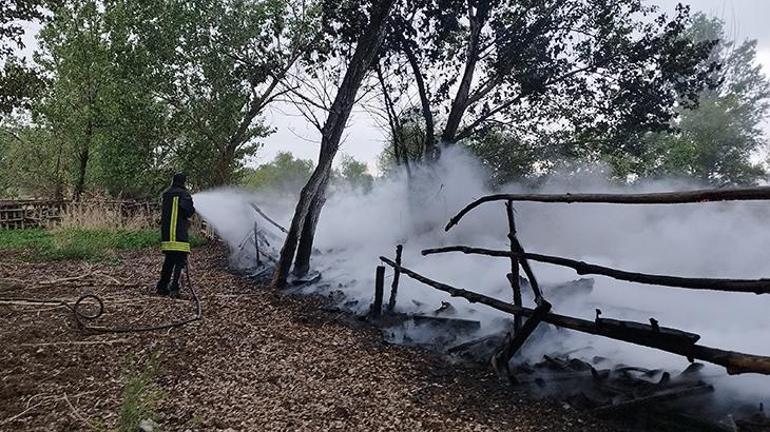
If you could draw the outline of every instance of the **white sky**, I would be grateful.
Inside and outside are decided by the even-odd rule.
[[[770,77],[770,26],[767,21],[770,16],[770,0],[648,0],[648,3],[659,5],[665,11],[673,11],[677,3],[690,3],[693,12],[701,11],[709,15],[718,17],[726,22],[726,35],[737,41],[748,39],[758,39],[758,51],[757,60],[761,63],[766,74]],[[297,157],[317,161],[319,146],[319,135],[315,128],[302,118],[296,110],[285,104],[278,104],[269,109],[266,118],[267,122],[277,130],[274,134],[263,140],[264,146],[251,164],[257,164],[269,161],[280,151],[290,151]],[[368,163],[371,172],[376,172],[377,157],[385,144],[385,132],[376,125],[373,118],[361,109],[356,109],[351,117],[340,151]],[[35,47],[34,35],[37,31],[37,26],[31,26],[25,40],[27,47],[24,51],[28,55]],[[770,137],[770,116],[765,122],[765,129]]]

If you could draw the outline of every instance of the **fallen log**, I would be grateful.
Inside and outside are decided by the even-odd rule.
[[[689,359],[697,359],[725,367],[729,374],[754,373],[770,375],[770,357],[761,356],[723,350],[681,341],[687,338],[675,339],[664,337],[658,337],[655,330],[651,329],[648,337],[638,338],[638,331],[629,332],[621,326],[604,326],[588,320],[552,313],[548,313],[543,317],[543,321],[556,326],[581,332],[606,337],[685,356]],[[479,303],[510,314],[530,317],[535,314],[535,310],[510,304],[484,295],[451,286],[428,278],[402,266],[385,257],[379,257],[383,262],[394,268],[398,267],[401,273],[435,289],[448,293],[454,297],[461,297],[472,303]],[[659,331],[668,330],[675,332],[680,330],[658,327]]]
[[[469,212],[483,203],[495,201],[521,201],[551,203],[596,203],[619,204],[676,204],[744,200],[770,200],[770,186],[727,189],[710,189],[675,192],[628,194],[567,193],[563,194],[495,194],[482,197],[470,203],[453,216],[445,227],[446,232],[455,225]]]
[[[572,268],[580,275],[590,274],[607,276],[618,280],[678,288],[732,292],[738,292],[760,294],[770,294],[770,279],[736,279],[714,278],[692,278],[673,276],[648,274],[625,271],[560,257],[530,253],[523,253],[462,246],[448,246],[439,248],[426,249],[420,252],[424,255],[452,252],[457,252],[507,258],[513,256],[526,258],[535,261]]]

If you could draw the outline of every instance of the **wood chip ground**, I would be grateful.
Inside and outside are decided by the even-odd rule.
[[[349,325],[349,319],[322,309],[320,299],[290,297],[253,284],[227,272],[225,251],[221,245],[211,244],[193,251],[191,273],[203,304],[204,320],[177,329],[143,334],[85,335],[77,329],[69,310],[55,305],[0,304],[0,431],[64,431],[115,428],[118,424],[127,371],[140,370],[154,357],[158,365],[152,381],[161,394],[155,411],[161,431],[615,431],[617,426],[568,410],[548,401],[536,401],[503,385],[488,370],[452,365],[424,351],[385,344],[375,328]],[[105,299],[105,315],[97,321],[101,325],[149,324],[184,318],[195,313],[190,302],[151,296],[162,257],[155,249],[122,253],[110,261],[89,265],[82,262],[26,263],[10,252],[0,252],[0,297],[75,299],[88,289]]]

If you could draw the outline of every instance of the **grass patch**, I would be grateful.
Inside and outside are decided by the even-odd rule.
[[[81,260],[98,261],[113,255],[116,250],[132,250],[160,246],[160,235],[157,229],[141,229],[137,230],[121,229],[113,229],[58,228],[53,230],[33,229],[9,230],[0,230],[0,249],[11,250],[18,250],[22,259],[29,260],[55,261],[62,260]],[[206,243],[206,239],[200,236],[191,235],[191,246],[195,247]]]
[[[129,366],[125,369],[123,379],[124,383],[118,428],[119,432],[134,432],[138,430],[140,423],[144,420],[157,421],[156,407],[164,395],[154,382],[157,373],[158,357],[153,355],[144,367],[140,370],[136,370]],[[132,364],[130,360],[125,364]]]
[[[34,228],[36,229],[0,229],[0,249],[9,250],[17,250],[29,248],[48,247],[52,244],[53,237],[47,230]]]

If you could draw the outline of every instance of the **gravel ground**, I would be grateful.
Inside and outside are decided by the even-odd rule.
[[[213,244],[194,250],[191,272],[203,305],[204,320],[175,329],[141,334],[84,335],[76,326],[68,309],[54,305],[0,304],[0,431],[41,430],[49,431],[108,430],[119,426],[129,378],[155,364],[150,387],[157,398],[153,411],[160,431],[285,431],[314,430],[477,431],[618,431],[616,426],[563,408],[555,403],[532,400],[498,382],[488,370],[452,365],[422,350],[386,345],[377,331],[365,325],[351,326],[349,318],[323,310],[319,299],[289,297],[243,280],[226,272],[224,251],[221,245]],[[152,324],[189,317],[195,313],[189,300],[174,300],[150,296],[160,264],[160,254],[153,250],[122,253],[111,262],[89,265],[82,262],[28,263],[18,261],[10,252],[0,252],[0,298],[41,298],[74,299],[87,289],[105,299],[105,315],[97,321],[101,325]]]

